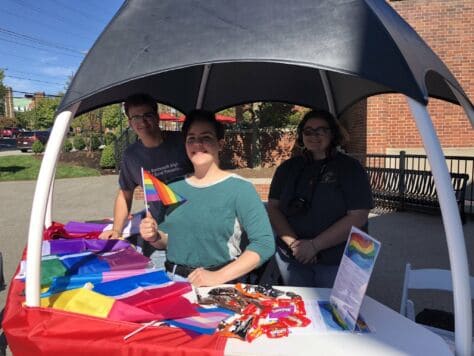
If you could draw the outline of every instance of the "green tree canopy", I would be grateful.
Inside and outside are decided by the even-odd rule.
[[[32,111],[34,116],[34,123],[33,127],[36,129],[41,129],[50,128],[53,124],[56,111],[60,103],[61,99],[60,97],[45,97],[47,98],[42,98],[38,100],[35,107]]]
[[[20,112],[16,112],[15,114],[15,118],[17,122],[18,126],[27,129],[32,129],[35,121],[34,110],[30,110],[28,111]]]
[[[259,120],[260,126],[262,128],[266,127],[279,128],[285,127],[289,125],[290,119],[294,112],[294,105],[282,103],[266,102],[261,103],[256,111],[256,114]]]
[[[114,129],[120,126],[121,122],[121,118],[123,121],[124,117],[124,116],[121,111],[121,105],[119,104],[112,104],[114,105],[110,105],[103,108],[103,124],[106,128],[110,129]]]
[[[304,114],[305,109],[295,107],[294,105],[290,104],[275,102],[258,102],[256,103],[245,104],[233,108],[239,125],[243,128],[255,128],[256,126],[259,128],[279,128],[292,127],[298,124]],[[230,111],[230,109],[226,109],[226,111]]]

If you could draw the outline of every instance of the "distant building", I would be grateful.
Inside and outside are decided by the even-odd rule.
[[[11,86],[6,88],[5,99],[5,117],[8,118],[13,118],[15,117],[14,112],[13,95]]]
[[[23,112],[27,111],[32,110],[34,106],[33,103],[33,99],[31,98],[13,98],[13,110],[16,112]]]
[[[37,104],[39,100],[46,97],[44,92],[37,92],[33,94],[28,94],[23,97],[13,97],[12,95],[12,107],[14,112],[23,112],[33,110]],[[11,88],[8,88],[10,91],[11,93]]]

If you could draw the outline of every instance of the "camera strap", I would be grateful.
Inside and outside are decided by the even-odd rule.
[[[307,188],[310,188],[304,190],[307,194],[309,190],[309,195],[305,194],[299,194],[301,189],[297,189],[300,187],[300,182],[306,169],[311,165],[305,164],[299,172],[298,176],[294,183],[294,190],[296,198],[303,198],[311,207],[311,203],[315,190],[327,168],[328,160],[327,158],[322,161],[317,174],[316,175],[312,174],[308,182]]]

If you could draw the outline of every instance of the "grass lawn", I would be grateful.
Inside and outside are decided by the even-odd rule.
[[[13,156],[8,156],[0,157],[0,181],[29,180],[36,180],[37,178],[41,162],[41,160],[32,155],[17,155]],[[91,176],[99,176],[100,174],[98,170],[90,168],[70,165],[62,163],[58,163],[56,174],[56,178],[69,178]]]

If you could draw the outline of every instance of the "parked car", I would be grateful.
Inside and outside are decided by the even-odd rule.
[[[20,129],[11,127],[4,127],[0,132],[1,135],[0,136],[4,138],[16,138],[20,132]]]
[[[19,133],[16,139],[16,147],[22,152],[26,152],[31,149],[34,142],[38,140],[44,144],[46,144],[50,135],[50,131],[27,131]]]

